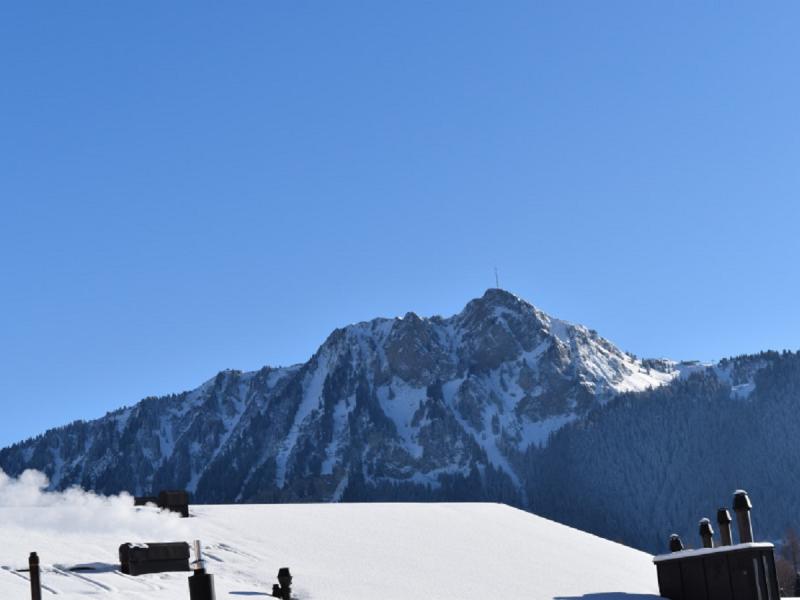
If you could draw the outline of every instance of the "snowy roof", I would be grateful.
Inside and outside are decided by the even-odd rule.
[[[174,515],[156,514],[154,507],[133,508],[130,497],[104,503],[80,496],[45,506],[0,506],[0,598],[28,598],[27,574],[15,571],[26,566],[28,553],[37,550],[43,567],[44,596],[78,600],[95,595],[110,600],[188,600],[187,573],[167,573],[130,577],[118,572],[118,546],[125,542],[190,541],[198,537],[203,542],[207,571],[214,575],[218,600],[257,596],[268,597],[280,567],[290,567],[294,578],[294,594],[298,599],[355,600],[430,598],[438,600],[498,597],[529,600],[576,599],[588,594],[603,594],[603,600],[654,600],[657,596],[656,572],[650,555],[503,505],[495,504],[348,504],[192,506],[193,519],[177,519]],[[83,563],[95,570],[72,572],[69,568]],[[88,519],[79,516],[89,510]]]
[[[653,558],[653,563],[665,562],[671,560],[678,560],[698,556],[722,553],[753,548],[774,548],[774,545],[770,543],[743,543],[733,545],[710,548],[691,549],[670,553],[658,555]]]

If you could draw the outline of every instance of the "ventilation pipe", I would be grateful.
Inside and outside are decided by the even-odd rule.
[[[704,548],[714,548],[713,535],[714,531],[708,518],[702,518],[699,523],[699,531],[702,541]]]
[[[731,527],[732,519],[729,511],[725,507],[718,509],[717,516],[717,521],[719,526],[721,542],[722,547],[732,545],[732,531]]]
[[[670,552],[678,552],[684,549],[682,542],[678,534],[671,534],[669,542],[669,546]]]
[[[737,490],[734,495],[733,506],[736,515],[739,534],[739,539],[740,543],[753,543],[753,532],[750,512],[752,508],[752,504],[746,491],[742,490]]]
[[[215,592],[213,579],[213,575],[207,574],[204,567],[204,563],[202,559],[200,540],[194,540],[195,560],[193,565],[194,569],[193,575],[188,578],[190,594],[190,600],[215,600]]]
[[[279,568],[278,577],[278,584],[273,584],[272,596],[284,600],[291,600],[291,591],[292,577],[290,573],[290,569],[287,567]]]

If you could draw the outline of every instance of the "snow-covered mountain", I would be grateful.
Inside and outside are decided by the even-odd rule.
[[[526,505],[525,454],[545,443],[552,432],[589,413],[620,392],[636,392],[664,385],[682,372],[668,361],[640,361],[584,327],[555,319],[506,291],[492,288],[453,317],[422,318],[411,312],[400,318],[371,320],[335,330],[307,363],[286,368],[264,368],[255,372],[224,371],[191,392],[145,400],[90,422],[76,422],[0,451],[0,467],[12,475],[33,467],[46,473],[57,490],[74,484],[107,493],[129,490],[139,494],[163,488],[189,488],[199,502],[368,499],[491,499]]]

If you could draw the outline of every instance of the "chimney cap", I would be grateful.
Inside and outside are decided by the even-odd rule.
[[[724,524],[728,524],[732,523],[732,519],[730,513],[727,508],[723,507],[718,509],[717,516],[717,521],[720,525]]]
[[[736,512],[744,510],[748,511],[752,509],[752,504],[749,497],[747,492],[744,490],[736,490],[734,494],[733,507]]]
[[[670,537],[669,544],[669,548],[671,552],[675,552],[683,550],[683,545],[681,540],[678,534],[673,533]]]
[[[699,529],[700,535],[713,535],[714,532],[709,518],[704,518],[699,521]]]

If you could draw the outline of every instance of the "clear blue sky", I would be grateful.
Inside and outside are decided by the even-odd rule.
[[[148,2],[5,2],[0,8],[0,446],[77,418],[90,418],[143,397],[190,389],[223,368],[251,369],[306,360],[334,327],[377,316],[451,314],[492,285],[497,264],[503,285],[554,315],[586,324],[638,356],[711,359],[738,353],[800,347],[798,255],[800,250],[800,3],[602,2]]]

